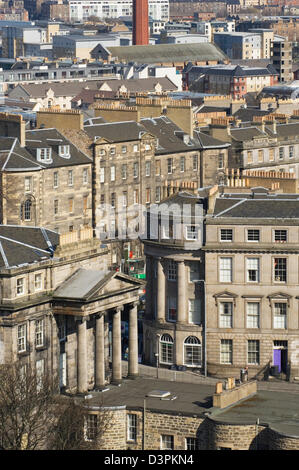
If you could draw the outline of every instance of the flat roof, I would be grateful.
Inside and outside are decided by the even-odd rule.
[[[212,398],[215,391],[215,383],[225,379],[201,378],[202,383],[189,383],[164,380],[140,376],[135,380],[124,379],[122,385],[118,386],[108,384],[106,392],[90,392],[90,399],[85,399],[84,402],[95,408],[99,406],[110,407],[125,407],[129,409],[144,409],[144,397],[146,400],[145,405],[147,410],[157,411],[173,414],[179,413],[204,418],[208,415],[211,419],[228,424],[254,424],[259,420],[260,425],[266,425],[282,434],[299,438],[299,384],[286,382],[257,382],[258,390],[256,394],[225,409],[213,408]],[[157,397],[147,396],[160,391],[161,399],[158,392],[153,394]]]

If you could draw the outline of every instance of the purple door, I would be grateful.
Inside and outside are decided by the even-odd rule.
[[[274,349],[273,352],[273,360],[274,366],[278,366],[278,371],[280,374],[281,370],[281,350],[279,349]]]

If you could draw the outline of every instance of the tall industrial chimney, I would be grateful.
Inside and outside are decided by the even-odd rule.
[[[133,45],[147,45],[149,42],[149,31],[148,8],[148,0],[133,0]]]

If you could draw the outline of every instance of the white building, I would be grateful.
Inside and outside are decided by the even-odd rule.
[[[70,18],[71,21],[86,21],[91,16],[96,16],[101,19],[108,18],[118,18],[124,16],[132,16],[132,0],[91,0],[93,1],[85,0],[69,0]],[[169,21],[169,0],[149,0],[149,15],[153,20]]]

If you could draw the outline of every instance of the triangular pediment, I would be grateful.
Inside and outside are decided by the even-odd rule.
[[[233,299],[234,305],[235,303],[235,301],[238,296],[237,294],[230,292],[226,290],[215,294],[213,296],[215,299],[216,306],[219,299],[222,300],[229,300]]]
[[[89,270],[80,268],[61,284],[55,291],[53,296],[56,300],[61,299],[75,301],[89,302],[102,297],[107,297],[125,293],[126,292],[137,291],[143,287],[144,283],[137,279],[131,277],[119,272]]]
[[[285,299],[289,300],[292,296],[288,294],[281,292],[276,292],[274,293],[267,296],[267,297],[272,300],[273,299]]]
[[[212,296],[215,298],[220,298],[218,297],[225,298],[234,298],[238,297],[238,295],[228,291],[223,291],[218,293],[217,293]]]

